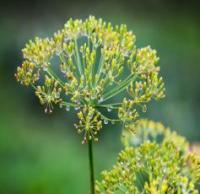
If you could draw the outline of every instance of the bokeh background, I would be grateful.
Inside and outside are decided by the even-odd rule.
[[[0,2],[0,194],[89,194],[88,154],[86,145],[81,145],[81,138],[77,135],[73,126],[74,117],[62,110],[57,110],[51,115],[46,115],[38,102],[31,89],[20,86],[15,80],[14,75],[16,68],[22,61],[21,49],[27,41],[35,36],[49,36],[58,29],[62,28],[63,24],[71,17],[76,18],[85,18],[91,14],[102,18],[115,24],[126,23],[131,30],[137,35],[137,47],[150,45],[157,50],[160,58],[161,73],[166,83],[167,97],[160,102],[154,102],[150,104],[148,111],[144,116],[157,121],[162,121],[165,125],[177,130],[181,134],[185,136],[192,142],[200,142],[200,131],[199,126],[200,110],[200,15],[198,1],[176,0],[150,0],[146,1],[128,0],[75,1],[59,0],[50,1],[46,0],[24,0],[20,1],[10,1]],[[120,140],[120,126],[112,126],[104,127],[100,135],[100,142],[94,146],[96,177],[99,178],[100,171],[111,167],[121,147]]]

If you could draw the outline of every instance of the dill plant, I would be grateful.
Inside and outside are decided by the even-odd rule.
[[[157,100],[164,97],[164,84],[162,78],[159,74],[160,69],[157,65],[159,59],[156,54],[156,51],[149,46],[142,48],[137,48],[135,43],[136,38],[133,32],[128,30],[125,24],[114,26],[110,23],[94,17],[90,16],[84,20],[74,19],[69,19],[62,29],[53,34],[51,38],[41,38],[37,37],[33,40],[29,41],[22,50],[24,60],[21,65],[17,68],[16,77],[17,81],[26,86],[31,86],[34,90],[36,95],[43,106],[45,113],[52,113],[55,105],[64,108],[68,111],[73,108],[77,111],[77,115],[79,122],[74,125],[78,133],[83,135],[83,142],[88,144],[91,177],[91,192],[94,193],[94,176],[92,150],[92,142],[98,140],[98,132],[105,125],[118,122],[122,123],[123,128],[131,129],[138,118],[140,111],[146,111],[146,105],[153,99]],[[105,115],[105,111],[117,113],[110,116]]]
[[[200,185],[200,157],[189,150],[189,144],[185,138],[172,131],[168,128],[166,128],[160,123],[147,120],[139,120],[134,127],[137,132],[135,135],[129,131],[124,131],[122,134],[122,141],[125,148],[119,153],[117,161],[111,170],[102,172],[102,180],[96,182],[96,194],[128,194],[132,193],[137,194],[195,194],[199,194],[198,188]]]

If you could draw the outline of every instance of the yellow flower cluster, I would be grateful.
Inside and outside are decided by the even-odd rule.
[[[22,84],[26,86],[31,85],[29,84],[34,84],[35,82],[39,80],[39,70],[35,70],[35,64],[31,62],[25,60],[22,64],[20,68],[19,66],[17,69],[16,77],[17,81],[18,81]]]
[[[135,137],[129,133],[131,137],[125,145],[124,150],[119,153],[117,162],[110,171],[102,171],[102,180],[96,182],[96,193],[99,194],[106,193],[110,194],[121,193],[131,193],[138,194],[142,193],[157,194],[163,194],[168,193],[173,194],[177,193],[198,194],[198,186],[200,179],[200,157],[189,152],[188,143],[184,138],[167,129],[160,123],[155,123],[152,121],[143,120],[136,125],[137,135]],[[139,143],[135,144],[134,137],[136,139],[140,138]]]
[[[50,64],[50,60],[53,56],[55,51],[54,50],[54,41],[51,39],[47,38],[43,39],[36,37],[34,41],[29,41],[29,42],[24,49],[22,49],[23,56],[26,60],[35,64],[35,66],[38,66],[38,68],[44,68],[44,71]]]
[[[124,146],[127,147],[131,146],[135,147],[149,140],[158,143],[164,141],[164,142],[171,141],[176,145],[177,149],[183,152],[187,152],[189,147],[189,145],[185,137],[179,135],[174,131],[170,130],[170,128],[166,128],[163,124],[159,122],[155,122],[147,119],[141,119],[136,122],[132,125],[130,126],[130,130],[123,130],[121,139]]]
[[[61,103],[61,100],[60,95],[62,88],[61,90],[60,86],[59,86],[57,81],[51,78],[46,75],[45,78],[44,85],[40,86],[38,86],[35,88],[35,92],[36,96],[38,96],[39,99],[41,104],[44,105],[46,105],[45,110],[46,114],[47,112],[51,113],[53,109],[53,104]]]
[[[75,126],[78,130],[78,133],[84,133],[84,139],[82,143],[83,143],[87,142],[88,138],[89,140],[94,139],[96,142],[97,140],[98,139],[94,136],[96,136],[98,131],[102,128],[102,122],[103,121],[99,120],[100,115],[99,113],[95,111],[95,109],[89,106],[90,107],[86,106],[81,110],[83,111],[78,112],[79,124],[75,124]]]
[[[86,20],[72,19],[68,20],[63,29],[59,30],[50,38],[40,38],[36,37],[33,41],[29,41],[27,45],[22,49],[24,61],[21,66],[17,68],[16,78],[21,84],[30,85],[36,90],[36,95],[39,97],[41,104],[46,104],[46,112],[51,112],[53,108],[53,104],[59,104],[60,107],[80,109],[86,119],[91,109],[94,115],[99,115],[97,119],[97,123],[102,120],[113,122],[117,121],[122,122],[127,126],[135,121],[138,116],[140,107],[146,107],[146,104],[152,99],[160,99],[164,97],[164,86],[163,81],[159,74],[159,67],[157,66],[158,58],[155,51],[148,46],[144,48],[137,48],[135,44],[136,38],[132,31],[128,30],[126,25],[118,25],[114,26],[110,23],[105,22],[101,19],[97,19],[91,15]],[[107,108],[112,111],[118,111],[118,118],[107,118],[100,109]],[[47,92],[46,78],[44,76],[53,81]],[[78,130],[89,127],[85,124],[77,125]],[[89,134],[96,134],[96,130],[92,126]],[[119,96],[120,101],[115,101],[115,96]],[[41,86],[37,87],[39,83],[44,83],[44,88]],[[93,126],[91,119],[89,123]],[[84,111],[86,106],[88,111]],[[102,125],[98,125],[99,130]],[[89,137],[84,135],[84,139]]]

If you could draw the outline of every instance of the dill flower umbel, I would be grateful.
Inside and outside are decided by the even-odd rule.
[[[189,144],[185,137],[178,135],[176,131],[172,131],[169,127],[165,127],[162,123],[158,122],[156,122],[146,119],[141,119],[137,121],[134,124],[129,126],[130,130],[123,130],[122,132],[121,139],[124,146],[127,147],[131,146],[136,147],[145,142],[146,141],[151,141],[159,143],[163,141],[171,141],[176,145],[177,149],[183,152],[187,152],[189,148]]]
[[[135,126],[138,135],[135,136],[129,133],[130,137],[128,137],[128,133],[126,130],[126,136],[122,138],[126,139],[123,150],[119,153],[117,161],[110,171],[102,171],[102,180],[96,182],[96,194],[109,193],[109,194],[122,193],[131,193],[138,194],[142,193],[157,194],[162,194],[166,193],[175,194],[175,193],[196,194],[200,192],[198,191],[200,180],[200,158],[198,155],[189,152],[188,142],[183,137],[176,134],[169,129],[164,127],[161,123],[156,123],[152,121],[144,120],[140,120]],[[158,140],[160,135],[162,135],[162,139]],[[146,131],[145,135],[142,133]],[[141,141],[138,142],[139,137]],[[136,146],[135,142],[137,142]]]
[[[36,37],[33,41],[29,41],[22,51],[24,60],[21,66],[17,68],[16,77],[17,81],[26,86],[32,86],[41,103],[45,108],[45,112],[52,113],[54,105],[58,105],[62,108],[68,110],[72,107],[76,109],[79,122],[75,126],[79,132],[84,134],[83,143],[91,139],[97,140],[97,134],[104,124],[118,122],[122,122],[124,127],[128,128],[138,117],[140,110],[146,111],[146,104],[153,99],[160,99],[164,97],[164,84],[162,78],[159,74],[160,69],[157,65],[159,59],[156,54],[156,51],[149,46],[142,48],[137,48],[135,44],[136,38],[132,31],[128,30],[126,25],[118,25],[114,26],[110,23],[105,22],[101,19],[91,16],[84,20],[74,19],[70,19],[64,26],[64,28],[55,33],[51,38],[42,38]],[[106,116],[103,109],[110,111],[114,111],[117,113],[115,118]]]

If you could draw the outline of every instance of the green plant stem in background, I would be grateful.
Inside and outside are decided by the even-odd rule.
[[[93,156],[92,141],[93,140],[89,140],[88,143],[88,147],[89,161],[90,175],[90,182],[91,190],[91,194],[95,194],[95,188],[94,184],[95,186],[94,179],[95,179],[94,176],[94,171]]]

